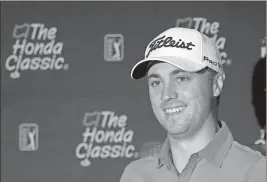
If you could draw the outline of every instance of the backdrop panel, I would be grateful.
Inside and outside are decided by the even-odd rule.
[[[45,182],[50,181],[57,182],[61,181],[68,182],[78,181],[97,182],[117,182],[121,175],[126,164],[140,157],[140,150],[146,142],[162,142],[165,138],[166,134],[154,117],[151,109],[146,81],[132,81],[129,76],[131,67],[144,56],[144,50],[148,43],[158,34],[168,28],[177,26],[194,28],[214,38],[222,54],[226,73],[226,79],[219,110],[219,117],[228,124],[236,140],[244,144],[250,144],[259,138],[259,129],[252,104],[251,87],[253,69],[258,59],[265,54],[261,49],[262,41],[265,37],[265,2],[63,2],[3,2],[1,7],[1,160],[2,170],[1,181],[6,182],[18,181],[23,182]]]

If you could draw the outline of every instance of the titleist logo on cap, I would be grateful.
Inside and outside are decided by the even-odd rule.
[[[196,46],[191,42],[187,43],[180,39],[177,41],[174,40],[172,36],[166,37],[165,35],[157,39],[150,43],[149,48],[150,48],[149,51],[145,57],[147,58],[151,52],[162,47],[173,47],[185,49],[190,50],[192,50],[192,47]]]

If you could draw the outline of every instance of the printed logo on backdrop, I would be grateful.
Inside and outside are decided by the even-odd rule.
[[[5,68],[10,72],[10,76],[13,80],[21,77],[21,72],[26,71],[34,71],[39,70],[43,71],[52,70],[66,70],[70,67],[65,62],[65,60],[62,54],[63,50],[63,42],[56,41],[57,33],[57,27],[47,27],[43,24],[39,23],[25,23],[20,25],[15,24],[13,31],[13,37],[15,41],[12,47],[12,54],[7,57],[5,64]]]
[[[38,125],[34,123],[22,123],[19,127],[19,149],[22,151],[35,151],[38,149],[39,141],[39,132]]]
[[[75,154],[77,158],[81,160],[80,164],[84,167],[90,166],[92,163],[91,161],[95,159],[105,159],[112,158],[110,159],[127,158],[138,158],[140,153],[136,152],[136,147],[132,143],[134,135],[134,131],[126,128],[128,119],[126,115],[117,115],[112,111],[94,111],[96,112],[85,113],[83,121],[83,125],[85,126],[85,131],[82,135],[82,142],[76,147]]]
[[[261,40],[261,58],[264,58],[266,55],[266,36],[265,38]]]
[[[224,50],[226,42],[226,38],[222,36],[219,35],[220,29],[219,31],[220,23],[215,21],[214,22],[210,22],[206,19],[208,18],[198,17],[187,17],[185,18],[181,18],[177,19],[176,23],[176,27],[181,27],[195,29],[204,34],[208,36],[213,39],[216,43],[217,47],[221,53],[221,57],[223,65],[231,65],[232,61],[229,58],[227,54]]]
[[[160,153],[161,149],[163,145],[163,142],[157,141],[150,141],[145,143],[144,143],[142,147],[141,148],[139,158],[143,158],[149,156],[158,156]]]
[[[122,61],[124,58],[124,38],[122,34],[106,34],[104,38],[104,59],[107,61]]]

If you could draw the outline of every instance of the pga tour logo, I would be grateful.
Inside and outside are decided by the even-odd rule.
[[[38,125],[34,123],[24,123],[19,126],[19,149],[22,151],[35,151],[38,149],[39,137]]]
[[[6,69],[11,72],[10,75],[11,78],[16,79],[21,76],[21,72],[29,70],[31,71],[40,70],[44,71],[49,70],[67,70],[69,65],[65,63],[65,59],[62,55],[63,49],[63,42],[56,42],[57,31],[57,27],[45,27],[45,25],[40,23],[25,23],[23,24],[14,26],[13,35],[15,42],[12,47],[12,54],[7,57],[5,64]]]
[[[104,59],[107,61],[122,61],[124,57],[124,38],[122,34],[106,34],[104,38]]]

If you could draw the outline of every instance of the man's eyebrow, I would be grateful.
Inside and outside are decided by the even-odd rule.
[[[149,75],[148,74],[148,79],[153,78],[160,78],[159,74],[153,73]]]
[[[173,76],[177,74],[183,72],[187,72],[185,71],[180,69],[176,69],[172,71],[169,73],[172,77]],[[148,75],[148,79],[153,78],[160,78],[160,75],[156,73],[151,73],[153,74]]]
[[[176,69],[174,70],[169,74],[172,76],[173,76],[179,73],[184,72],[186,71],[180,69]]]

